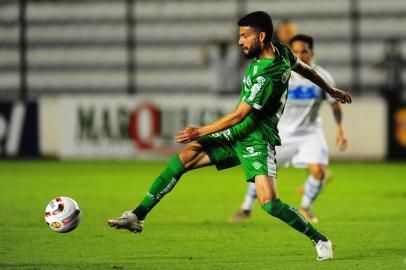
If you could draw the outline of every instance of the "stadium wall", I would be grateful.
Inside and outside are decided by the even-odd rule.
[[[68,159],[145,159],[164,158],[180,149],[182,145],[176,145],[173,141],[173,136],[175,132],[189,125],[200,125],[214,120],[235,108],[236,98],[216,98],[204,96],[199,97],[173,96],[139,96],[134,97],[124,96],[76,96],[46,97],[40,99],[40,148],[42,155]],[[358,98],[351,106],[343,105],[344,124],[349,143],[347,151],[339,152],[335,145],[335,136],[336,128],[331,109],[326,105],[322,106],[321,114],[324,120],[324,125],[332,159],[343,160],[381,160],[385,158],[387,149],[386,122],[387,109],[384,101],[379,98]]]
[[[336,133],[336,127],[332,111],[326,103],[321,110],[321,115],[323,119],[323,124],[332,159],[339,160],[383,160],[387,155],[387,129],[387,104],[384,99],[376,97],[363,97],[361,98],[354,98],[352,105],[342,105],[343,113],[343,124],[348,140],[348,149],[342,153],[335,145]]]

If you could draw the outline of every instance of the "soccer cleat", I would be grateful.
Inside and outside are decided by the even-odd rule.
[[[315,242],[315,247],[318,255],[317,260],[320,261],[329,260],[333,258],[333,245],[331,241],[329,240],[325,241],[319,240],[316,244]]]
[[[314,223],[318,223],[319,221],[317,217],[315,216],[310,208],[300,208],[300,212],[309,222]]]
[[[235,223],[243,221],[243,220],[249,218],[251,214],[251,211],[249,210],[240,209],[233,215],[229,218],[229,222],[231,223]]]
[[[135,214],[129,211],[125,211],[119,218],[113,219],[109,219],[108,222],[109,225],[118,229],[126,229],[132,232],[137,233],[141,233],[143,229],[143,220],[139,220]]]

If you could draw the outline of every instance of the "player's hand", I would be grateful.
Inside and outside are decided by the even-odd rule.
[[[176,133],[175,140],[176,143],[188,143],[196,140],[201,137],[200,136],[199,128],[193,127],[187,127],[186,129],[179,131]]]
[[[338,102],[343,104],[348,103],[350,104],[352,102],[352,98],[350,94],[344,91],[333,87],[333,88],[330,89],[330,91],[328,91],[328,94],[332,97]]]
[[[345,151],[347,149],[348,143],[347,138],[346,138],[343,130],[341,129],[340,128],[337,132],[336,139],[336,144],[337,146],[340,151]]]

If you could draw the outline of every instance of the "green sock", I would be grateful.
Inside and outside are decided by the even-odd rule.
[[[152,209],[162,198],[166,194],[170,192],[176,184],[184,172],[186,171],[177,154],[175,154],[170,159],[166,168],[162,172],[154,181],[147,193],[139,205],[133,212],[140,220],[143,220],[145,217]]]
[[[320,240],[327,241],[327,238],[317,231],[298,211],[298,210],[291,206],[284,203],[279,199],[266,203],[262,207],[266,212],[278,218],[286,223],[293,228],[309,237],[313,241],[316,243]]]

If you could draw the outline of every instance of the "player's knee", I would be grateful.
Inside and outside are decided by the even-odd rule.
[[[186,145],[184,149],[183,149],[178,153],[180,161],[181,161],[185,169],[188,170],[192,168],[195,162],[195,160],[203,150],[202,146],[196,142],[189,143],[191,144]]]
[[[326,175],[326,170],[324,166],[320,165],[321,166],[318,166],[311,171],[312,176],[316,179],[320,180],[324,180]]]
[[[188,170],[190,167],[190,161],[191,161],[193,157],[193,153],[192,153],[186,149],[182,149],[178,154],[180,160],[186,170]]]
[[[261,206],[261,207],[267,203],[272,201],[276,198],[274,198],[270,196],[265,196],[267,197],[261,196],[257,196],[258,201]]]

